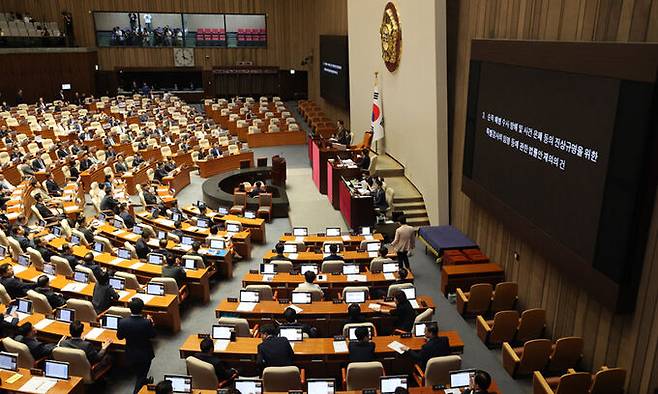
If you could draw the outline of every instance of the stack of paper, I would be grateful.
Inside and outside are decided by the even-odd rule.
[[[88,285],[84,283],[69,283],[63,287],[61,291],[68,292],[78,293],[80,292]]]
[[[27,269],[28,268],[21,265],[14,265],[13,268],[14,274],[19,274]]]
[[[236,310],[240,312],[248,312],[253,311],[257,303],[249,302],[240,302],[237,307]]]
[[[343,242],[344,241],[351,241],[351,236],[349,235],[342,235]]]
[[[405,352],[406,347],[402,344],[396,341],[394,341],[390,343],[389,342],[388,347],[391,349],[401,354]]]
[[[230,340],[215,340],[214,343],[214,351],[217,352],[221,352],[226,350],[230,342]]]
[[[96,328],[92,328],[85,336],[85,339],[95,339],[99,337],[105,330],[103,328],[95,327]]]
[[[300,313],[304,310],[303,309],[299,307],[294,305],[289,305],[291,306],[287,306],[290,308],[294,310],[295,310],[296,313]]]
[[[154,296],[153,295],[137,293],[137,294],[130,298],[138,298],[140,299],[146,304],[154,298]]]
[[[42,330],[44,329],[52,323],[54,322],[53,320],[49,319],[42,319],[42,320],[36,323],[33,327],[38,330]]]
[[[117,257],[110,261],[109,264],[114,265],[120,264],[121,263],[126,260],[119,257]]]
[[[288,253],[288,258],[292,259],[290,260],[294,260],[298,259],[298,253],[290,253],[289,255]]]
[[[52,388],[57,384],[57,380],[41,377],[32,377],[17,391],[22,392],[41,394],[45,394]]]
[[[420,308],[420,307],[417,301],[415,300],[409,300],[410,303],[414,309],[416,309]]]
[[[395,275],[392,273],[385,273],[383,274],[385,279],[388,280],[393,280],[395,279]]]
[[[381,305],[379,304],[370,303],[368,306],[368,308],[373,310],[376,311],[380,311],[381,309]]]

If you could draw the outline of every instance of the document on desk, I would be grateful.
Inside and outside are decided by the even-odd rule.
[[[69,283],[63,287],[61,291],[66,292],[78,293],[82,291],[87,285],[86,283]]]
[[[298,259],[298,253],[289,253],[288,256],[291,260],[295,260]]]
[[[159,223],[165,226],[172,227],[174,227],[174,221],[172,220],[160,218],[156,221]]]
[[[192,249],[192,245],[180,244],[175,247],[175,248],[179,250],[186,252],[190,251]]]
[[[126,233],[124,237],[132,241],[137,241],[140,237],[140,235],[132,233]]]
[[[378,256],[378,252],[374,251],[370,251],[372,252],[368,252],[368,257],[370,258],[374,258]]]
[[[118,290],[117,293],[119,294],[119,298],[120,300],[124,298],[130,294],[130,292],[125,290]]]
[[[219,339],[214,341],[214,351],[217,352],[222,352],[226,350],[230,342],[230,340],[221,339],[223,340],[221,340]]]
[[[187,231],[194,232],[198,231],[199,228],[195,226],[188,226],[186,229]]]
[[[444,393],[447,394],[461,394],[462,391],[458,388],[446,388],[445,390],[444,388]]]
[[[110,261],[109,264],[113,265],[117,265],[125,261],[125,259],[118,257]]]
[[[291,306],[287,306],[290,308],[294,310],[295,310],[296,313],[300,313],[304,310],[303,309],[299,307],[294,305],[289,305]]]
[[[20,265],[16,264],[18,265],[14,265],[13,268],[14,274],[19,274],[27,269],[27,267]]]
[[[146,304],[151,301],[154,297],[154,295],[144,294],[138,293],[134,295],[130,298],[138,298],[140,299]]]
[[[40,321],[36,323],[35,323],[33,327],[38,330],[42,330],[44,329],[52,323],[54,322],[53,320],[45,318]]]
[[[143,264],[145,263],[143,263],[139,262],[135,263],[128,267],[131,269],[133,269],[135,270],[140,268],[145,265]]]
[[[347,281],[354,282],[365,282],[367,281],[367,277],[366,275],[358,274],[350,274],[346,276]]]
[[[257,303],[251,302],[240,302],[237,307],[236,310],[236,311],[243,312],[248,312],[253,311]]]
[[[364,240],[369,241],[373,241],[374,239],[375,238],[371,235],[364,235]]]
[[[342,235],[343,242],[344,241],[351,241],[351,236],[349,235]]]
[[[368,306],[368,308],[373,310],[375,311],[379,311],[381,310],[381,306],[380,304],[370,303]]]
[[[394,341],[390,343],[389,342],[388,347],[391,349],[401,354],[403,354],[406,348],[406,346],[396,341]]]
[[[96,328],[92,328],[85,336],[84,335],[85,339],[95,339],[99,337],[105,330],[104,329],[99,327],[94,327]]]
[[[344,353],[348,352],[348,347],[346,342],[344,341],[333,341],[333,348],[335,353]]]
[[[32,377],[17,391],[22,392],[41,394],[45,394],[52,388],[56,385],[57,381],[53,379],[42,377]]]
[[[383,274],[385,279],[388,280],[395,280],[395,275],[392,273],[385,273]]]

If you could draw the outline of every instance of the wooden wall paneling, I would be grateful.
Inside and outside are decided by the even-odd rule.
[[[624,367],[628,370],[627,391],[631,393],[648,393],[658,389],[658,289],[655,285],[658,281],[658,205],[654,210],[643,271],[635,309],[632,314],[618,315],[603,308],[575,283],[565,278],[552,265],[550,259],[540,255],[515,234],[509,231],[483,208],[470,201],[461,191],[461,179],[471,38],[556,40],[575,41],[658,41],[658,0],[459,0],[459,22],[455,55],[454,95],[452,135],[451,222],[478,242],[485,253],[502,264],[506,271],[506,279],[519,282],[520,308],[541,307],[546,308],[549,332],[555,336],[579,335],[585,338],[584,367],[596,370],[603,364]],[[514,261],[513,254],[516,250],[521,256],[519,261]]]

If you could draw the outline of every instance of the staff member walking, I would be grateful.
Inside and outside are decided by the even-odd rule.
[[[144,305],[144,301],[138,298],[132,298],[128,305],[131,312],[131,316],[120,320],[117,332],[117,339],[126,339],[126,347],[125,349],[126,357],[136,374],[136,380],[133,393],[137,394],[143,385],[152,383],[153,379],[147,377],[154,354],[151,338],[156,336],[153,321],[150,316],[143,317],[142,312]]]

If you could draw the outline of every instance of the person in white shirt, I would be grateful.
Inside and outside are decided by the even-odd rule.
[[[305,281],[297,286],[296,291],[307,292],[319,292],[323,293],[323,292],[319,285],[313,283],[316,278],[316,274],[312,271],[307,271],[304,273]]]
[[[6,180],[3,174],[0,174],[0,190],[7,190],[11,192],[11,191],[15,190],[15,186],[10,183],[10,182]]]

